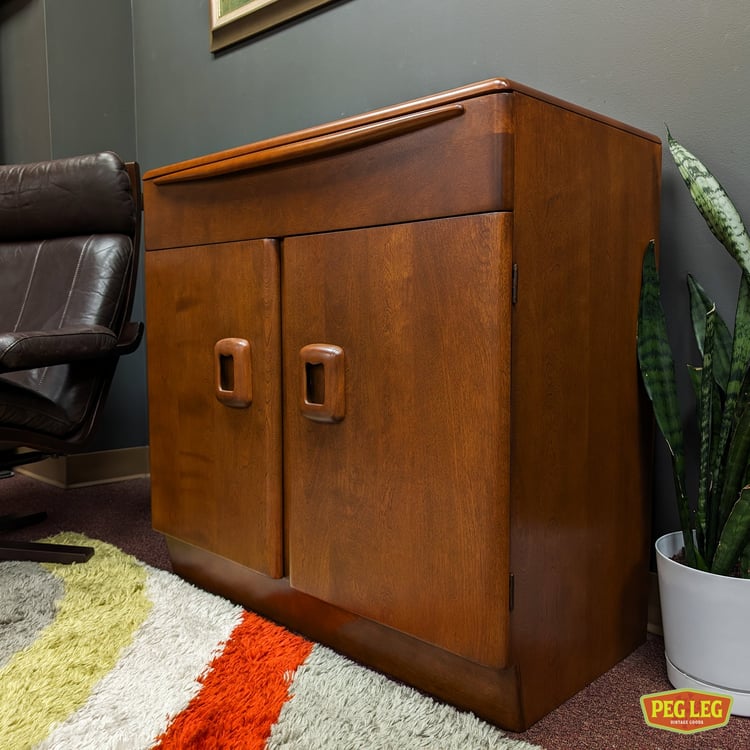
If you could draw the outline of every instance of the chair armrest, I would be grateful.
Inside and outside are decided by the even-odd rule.
[[[134,352],[138,347],[142,339],[144,331],[144,325],[142,322],[130,321],[124,325],[120,336],[117,342],[115,353],[119,356]]]
[[[76,325],[53,330],[41,331],[25,331],[9,332],[0,334],[0,372],[9,372],[68,363],[103,357],[113,352],[117,343],[117,335],[107,327],[96,325]]]

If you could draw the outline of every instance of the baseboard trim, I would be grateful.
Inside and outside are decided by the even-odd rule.
[[[148,476],[149,472],[149,449],[147,445],[127,448],[78,454],[56,458],[51,458],[14,469],[19,473],[39,480],[48,484],[66,489],[103,484]]]

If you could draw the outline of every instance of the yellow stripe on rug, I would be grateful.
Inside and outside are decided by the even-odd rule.
[[[96,683],[114,667],[120,653],[146,618],[152,605],[146,593],[145,583],[147,573],[142,565],[113,546],[75,533],[63,533],[46,540],[56,543],[94,546],[96,554],[85,564],[63,565],[49,564],[44,567],[63,581],[65,593],[59,603],[55,620],[43,630],[33,644],[14,655],[0,671],[0,707],[13,703],[20,707],[9,716],[0,710],[0,748],[19,748],[33,746],[47,736],[52,725],[63,720],[85,703]]]

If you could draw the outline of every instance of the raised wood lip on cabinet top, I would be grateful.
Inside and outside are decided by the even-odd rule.
[[[200,179],[201,172],[199,168],[245,157],[260,152],[290,145],[356,128],[360,128],[390,119],[408,116],[430,109],[444,107],[469,99],[492,94],[520,93],[549,103],[657,143],[661,140],[655,135],[537,90],[506,78],[493,78],[464,86],[308,128],[153,169],[145,173],[142,180],[156,183],[181,181],[180,172],[195,174],[195,179]],[[192,179],[186,174],[185,179]]]

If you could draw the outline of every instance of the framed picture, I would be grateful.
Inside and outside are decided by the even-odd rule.
[[[215,52],[243,40],[272,28],[333,1],[334,0],[209,0],[211,16],[211,51]]]

